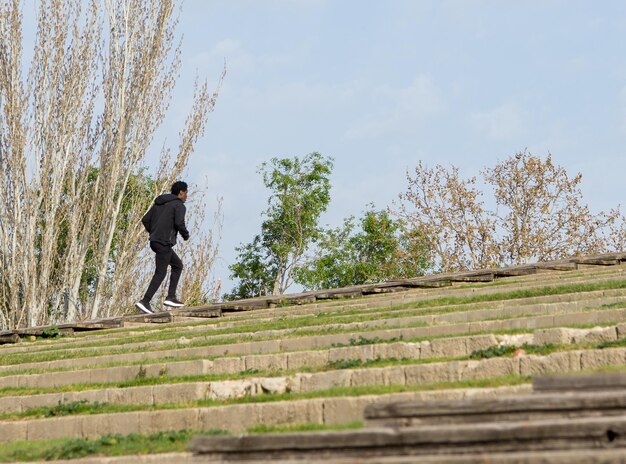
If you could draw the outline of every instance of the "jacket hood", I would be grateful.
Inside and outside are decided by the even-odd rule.
[[[162,205],[169,202],[176,200],[180,200],[177,195],[175,195],[170,193],[168,194],[163,194],[157,197],[154,202],[157,205]]]

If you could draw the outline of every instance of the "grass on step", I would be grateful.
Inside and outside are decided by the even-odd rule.
[[[44,460],[48,461],[86,458],[92,456],[114,456],[137,455],[184,452],[188,450],[188,443],[193,436],[201,435],[205,436],[228,435],[227,431],[216,429],[207,431],[193,431],[187,430],[162,432],[147,436],[136,434],[125,435],[115,434],[93,439],[80,438],[3,443],[0,449],[0,462],[23,462]],[[335,425],[327,425],[312,423],[270,426],[261,424],[255,427],[248,429],[247,433],[254,434],[321,431],[355,430],[363,427],[362,420],[350,423]]]
[[[300,432],[323,431],[355,430],[358,429],[363,428],[363,421],[356,421],[347,424],[329,425],[310,423],[290,425],[270,425],[260,424],[254,427],[247,429],[247,433],[252,434],[281,433]]]
[[[615,340],[602,342],[597,345],[597,348],[602,349],[611,348],[622,347],[626,347],[626,338],[622,338],[622,339]]]
[[[624,301],[619,301],[621,302],[617,302],[608,304],[601,305],[600,308],[607,309],[613,309],[626,308],[626,302]]]
[[[201,432],[193,432],[187,430],[157,433],[149,436],[134,434],[124,436],[119,434],[109,435],[94,439],[81,438],[34,441],[20,441],[8,443],[3,443],[0,447],[0,462],[6,462],[51,461],[65,459],[78,459],[90,456],[116,456],[178,452],[186,451],[190,437],[197,435],[223,435],[228,433],[218,429]]]

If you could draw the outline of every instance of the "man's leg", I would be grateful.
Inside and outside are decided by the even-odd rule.
[[[168,298],[175,298],[176,294],[177,286],[181,276],[183,268],[183,263],[179,256],[172,250],[170,259],[169,263],[171,267],[170,280],[168,292]]]
[[[155,272],[142,301],[149,302],[157,291],[167,274],[167,268],[169,264],[173,253],[174,253],[171,246],[166,246],[152,241],[150,244],[151,249],[155,252]]]

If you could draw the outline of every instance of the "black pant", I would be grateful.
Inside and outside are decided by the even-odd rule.
[[[155,272],[144,296],[144,301],[149,302],[157,291],[167,274],[167,267],[171,266],[170,282],[168,292],[168,298],[172,298],[176,296],[176,290],[183,268],[183,264],[180,258],[174,251],[172,247],[156,242],[150,242],[150,248],[155,252],[156,268]]]

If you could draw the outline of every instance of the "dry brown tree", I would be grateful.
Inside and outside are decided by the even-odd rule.
[[[494,196],[497,207],[500,261],[507,264],[523,264],[529,262],[563,258],[572,255],[606,252],[609,247],[609,236],[619,217],[619,208],[607,213],[593,214],[583,198],[580,186],[583,176],[579,173],[571,179],[563,167],[555,165],[549,153],[544,159],[523,151],[490,168],[482,170],[486,182],[494,188]]]
[[[214,107],[218,91],[210,92],[206,82],[196,85],[193,102],[176,150],[161,148],[159,165],[141,191],[142,163],[153,146],[155,130],[163,123],[179,70],[180,43],[175,35],[178,11],[174,0],[39,0],[36,15],[37,26],[30,66],[23,64],[23,8],[22,0],[0,0],[0,211],[0,329],[117,314],[138,296],[145,272],[142,259],[146,238],[139,220],[156,194],[160,193],[183,173],[198,138],[203,134],[208,114]]]
[[[574,255],[624,250],[625,221],[618,207],[606,213],[593,214],[583,200],[580,188],[581,174],[570,178],[564,168],[554,164],[550,153],[543,159],[525,151],[511,157],[493,167],[481,171],[485,185],[493,188],[494,211],[485,207],[481,193],[476,186],[476,178],[462,180],[456,167],[448,169],[440,165],[433,169],[418,163],[413,175],[407,172],[408,189],[399,195],[399,201],[393,208],[394,213],[403,218],[428,241],[432,259],[442,271],[450,271],[529,263],[533,261],[556,259]]]
[[[437,261],[437,266],[446,271],[458,270],[495,265],[496,247],[494,240],[496,224],[494,216],[487,211],[481,199],[482,194],[476,187],[476,178],[465,180],[460,178],[458,168],[452,166],[449,170],[439,164],[433,170],[420,161],[415,168],[413,178],[407,170],[408,187],[406,192],[400,194],[400,202],[392,211],[405,220],[410,229],[417,231],[419,236],[426,241],[426,248],[430,250],[432,261]]]

